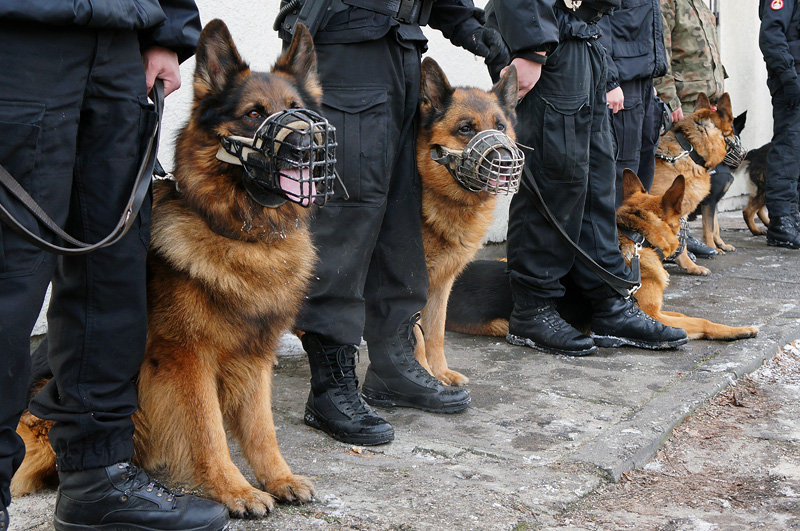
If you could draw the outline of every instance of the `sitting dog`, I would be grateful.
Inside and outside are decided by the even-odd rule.
[[[754,327],[732,327],[662,309],[664,291],[668,284],[669,275],[662,265],[663,258],[675,254],[680,245],[679,235],[686,182],[680,174],[663,195],[648,194],[634,172],[626,169],[623,176],[623,203],[617,211],[617,222],[621,249],[628,265],[633,256],[637,241],[644,246],[640,249],[641,287],[635,294],[638,304],[644,312],[666,325],[685,329],[690,339],[704,339],[727,340],[754,337],[759,330]],[[508,318],[514,305],[504,263],[500,261],[479,260],[469,264],[453,285],[448,308],[447,329],[464,333],[499,336],[504,337],[508,329]],[[588,301],[580,300],[566,284],[567,294],[558,304],[558,312],[576,328],[588,332],[591,313]]]
[[[708,172],[722,162],[728,151],[726,140],[733,143],[735,136],[730,96],[725,93],[714,110],[706,95],[701,93],[698,98],[694,112],[676,123],[672,128],[660,141],[656,156],[654,180],[650,191],[656,195],[663,195],[670,187],[678,174],[685,175],[685,192],[681,211],[688,215],[693,212],[708,195],[711,189],[711,176]],[[703,236],[705,243],[719,252],[734,250],[734,247],[725,243],[720,236],[716,211],[705,207],[702,212]],[[679,266],[690,274],[707,275],[711,272],[706,268],[695,264],[684,249],[676,259]]]
[[[444,352],[444,338],[447,303],[453,281],[475,254],[493,218],[496,193],[513,191],[515,177],[505,170],[521,172],[523,158],[514,144],[515,107],[517,99],[517,77],[515,68],[511,66],[490,91],[473,88],[451,87],[444,73],[434,59],[426,58],[422,64],[421,101],[421,123],[416,142],[416,157],[422,185],[422,233],[430,285],[427,303],[420,315],[424,338],[417,334],[416,359],[435,377],[447,384],[462,385],[468,382],[467,376],[448,368]],[[504,132],[486,141],[507,135],[505,147],[493,148],[484,161],[500,170],[501,175],[479,175],[480,169],[465,182],[459,182],[451,170],[464,159],[449,159],[455,153],[457,158],[469,143],[481,142],[481,133]]]
[[[272,188],[253,177],[266,166],[247,166],[241,162],[257,159],[256,143],[246,144],[247,138],[255,139],[267,117],[289,108],[318,108],[321,100],[313,43],[307,30],[299,27],[288,51],[279,58],[270,73],[252,72],[241,58],[223,21],[214,20],[204,28],[197,48],[192,116],[177,138],[175,184],[160,180],[154,187],[152,241],[148,255],[148,334],[146,352],[138,379],[139,409],[135,416],[135,461],[150,471],[165,467],[172,479],[201,487],[207,495],[224,504],[234,516],[265,516],[277,500],[309,502],[315,489],[307,478],[293,474],[278,449],[271,408],[272,373],[279,336],[293,323],[312,273],[315,256],[307,226],[308,210],[304,206],[328,191],[312,166],[298,167],[307,157],[302,140],[286,134],[274,138],[275,159]],[[48,424],[26,413],[17,428],[27,447],[26,459],[14,478],[12,489],[16,496],[37,489],[54,478],[55,459],[47,441]],[[231,460],[225,429],[238,439],[260,488],[253,487]],[[297,132],[302,115],[297,113],[290,125]]]

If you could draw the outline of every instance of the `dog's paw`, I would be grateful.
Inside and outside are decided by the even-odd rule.
[[[724,243],[720,243],[717,248],[718,248],[718,252],[720,250],[728,252],[731,252],[736,250],[735,246],[728,244]]]
[[[226,506],[232,516],[240,518],[256,518],[268,516],[275,504],[275,499],[271,494],[252,487],[248,487],[220,494],[214,497],[221,503]]]
[[[435,375],[439,380],[448,385],[457,386],[461,386],[465,385],[469,382],[469,378],[459,372],[448,369],[441,374]]]
[[[264,485],[264,489],[277,499],[282,501],[295,502],[307,502],[311,501],[315,491],[313,483],[307,477],[299,475],[290,475],[270,481]]]
[[[737,335],[735,339],[740,339],[751,338],[756,337],[759,331],[758,327],[741,327],[739,329],[741,333]]]
[[[684,272],[691,275],[704,276],[709,276],[711,271],[708,268],[694,264],[693,263],[693,267],[681,268]]]

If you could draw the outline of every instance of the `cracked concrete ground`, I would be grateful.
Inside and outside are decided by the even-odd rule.
[[[449,333],[446,346],[449,365],[470,377],[471,407],[461,414],[442,416],[404,409],[380,411],[396,428],[396,441],[376,448],[357,448],[337,442],[302,424],[303,407],[309,388],[307,363],[298,342],[288,336],[282,344],[274,386],[275,422],[282,451],[294,472],[312,477],[317,486],[316,501],[305,506],[280,505],[273,515],[262,521],[234,521],[234,530],[332,528],[377,529],[522,529],[554,526],[565,512],[601,486],[650,461],[678,424],[693,410],[743,375],[756,369],[781,346],[800,338],[800,252],[767,247],[764,238],[751,236],[737,213],[723,216],[724,239],[738,250],[702,263],[713,271],[705,278],[682,275],[671,269],[672,280],[666,296],[665,307],[728,324],[760,326],[758,338],[733,342],[694,341],[675,351],[652,352],[634,349],[603,349],[599,355],[579,359],[548,355],[509,345],[498,339]],[[14,529],[49,529],[55,495],[52,491],[17,499],[11,507]],[[244,471],[248,470],[234,444],[233,456]],[[359,366],[362,377],[368,361],[364,351]],[[488,255],[502,251],[488,248]]]

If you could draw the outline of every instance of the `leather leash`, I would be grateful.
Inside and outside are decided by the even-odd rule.
[[[113,245],[123,238],[133,225],[140,209],[148,193],[156,163],[161,121],[164,107],[164,93],[163,82],[157,79],[152,90],[152,95],[158,120],[149,135],[145,152],[139,166],[133,189],[116,227],[106,236],[99,241],[91,244],[75,239],[60,228],[56,222],[52,220],[5,168],[0,165],[0,184],[6,188],[10,194],[26,207],[43,227],[72,247],[59,246],[43,239],[17,220],[5,206],[0,203],[0,219],[35,246],[46,251],[63,255],[79,255]]]

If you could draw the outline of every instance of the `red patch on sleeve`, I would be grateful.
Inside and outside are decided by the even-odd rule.
[[[770,6],[772,10],[781,10],[784,6],[784,1],[782,0],[772,0],[771,4]]]

